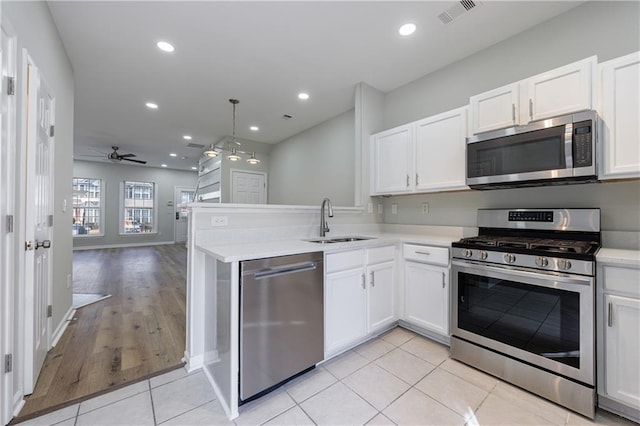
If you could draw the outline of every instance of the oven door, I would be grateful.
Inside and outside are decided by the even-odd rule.
[[[594,385],[594,281],[592,277],[558,274],[549,274],[482,264],[454,259],[452,263],[452,335],[544,369],[589,385]]]

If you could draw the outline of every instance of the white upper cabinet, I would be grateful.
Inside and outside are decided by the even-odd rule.
[[[463,107],[431,117],[416,122],[415,137],[415,191],[422,192],[462,189],[469,189],[465,184],[465,139],[467,135],[467,113],[468,107]]]
[[[413,190],[411,176],[413,175],[412,164],[413,140],[413,125],[404,125],[371,136],[372,146],[371,154],[374,173],[372,175],[372,186],[371,190],[372,194],[386,194],[410,192]]]
[[[470,97],[471,114],[471,132],[475,134],[528,123],[534,121],[593,108],[593,76],[598,57],[595,56],[531,77],[516,83],[511,84]]]
[[[526,90],[523,97],[528,103],[527,108],[528,118],[522,122],[535,121],[583,110],[593,109],[592,99],[593,93],[593,76],[598,57],[594,56],[535,76],[525,80]]]
[[[602,159],[599,174],[600,179],[640,178],[640,51],[600,64],[600,97],[601,101],[599,111],[602,121],[601,135]]]
[[[470,97],[472,131],[474,134],[513,126],[518,124],[519,110],[519,83],[511,84]]]
[[[371,162],[372,166],[371,181],[371,195],[383,195],[404,193],[445,191],[469,188],[465,184],[465,139],[467,135],[467,106],[460,108],[394,128],[371,136]]]

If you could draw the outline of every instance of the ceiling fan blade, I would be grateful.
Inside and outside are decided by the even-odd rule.
[[[128,154],[118,155],[122,158],[131,157],[135,157],[136,155],[137,154],[130,153]]]
[[[126,158],[120,158],[123,160],[127,161],[134,162],[142,164],[146,164],[147,163],[146,161],[130,159]]]

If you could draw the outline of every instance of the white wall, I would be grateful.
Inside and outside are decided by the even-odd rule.
[[[333,205],[354,206],[354,110],[350,110],[277,144],[271,151],[270,156],[268,189],[269,195],[269,204],[319,205],[324,197],[329,197]]]
[[[56,114],[55,151],[53,162],[55,176],[54,183],[54,220],[51,256],[53,267],[53,330],[61,323],[64,315],[71,306],[71,290],[66,287],[67,278],[72,272],[72,240],[68,225],[71,221],[71,209],[63,210],[63,202],[71,202],[71,193],[73,133],[74,84],[72,68],[48,9],[47,4],[42,1],[25,2],[17,1],[3,1],[2,6],[3,19],[7,19],[17,34],[18,50],[18,72],[17,93],[19,93],[24,74],[22,67],[22,49],[25,48],[47,82],[51,92],[55,97]],[[16,215],[17,229],[24,229],[20,215]],[[22,127],[18,125],[18,141],[23,141]],[[18,164],[24,164],[24,152],[19,152]],[[18,97],[18,115],[22,113],[23,105]],[[25,251],[21,246],[25,242],[18,241],[18,253]],[[23,189],[17,191],[20,197],[24,193]]]
[[[594,55],[598,56],[600,62],[640,50],[640,2],[588,2],[568,12],[467,58],[421,78],[387,94],[384,103],[384,120],[386,129],[467,104],[470,96],[506,84]],[[477,208],[520,207],[581,207],[602,208],[602,230],[629,231],[640,231],[640,181],[501,190],[495,191],[470,191],[455,193],[391,197],[385,200],[385,223],[423,224],[435,225],[475,226]],[[429,202],[429,213],[425,215],[421,213],[421,202]],[[392,204],[398,204],[398,214],[390,214]]]
[[[94,178],[101,179],[103,184],[105,209],[104,226],[104,236],[85,236],[73,238],[73,248],[109,246],[119,246],[149,244],[168,242],[174,242],[174,228],[175,224],[174,207],[167,205],[168,201],[174,201],[174,190],[176,186],[195,187],[197,176],[196,172],[135,166],[118,163],[80,161],[73,161],[73,177]],[[120,183],[126,180],[156,182],[158,233],[146,235],[119,235]],[[71,219],[67,223],[67,233],[71,236]]]

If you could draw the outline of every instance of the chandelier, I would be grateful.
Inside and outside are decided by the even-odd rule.
[[[236,105],[239,104],[239,100],[233,98],[228,100],[232,105],[232,139],[230,143],[226,142],[226,146],[222,143],[211,144],[203,153],[205,156],[212,157],[217,157],[224,151],[230,152],[226,159],[235,162],[241,160],[242,158],[239,154],[251,155],[246,160],[246,162],[252,165],[260,164],[260,160],[255,156],[255,152],[247,152],[239,150],[236,146],[241,146],[241,143],[236,140]],[[229,147],[231,143],[234,146]]]

